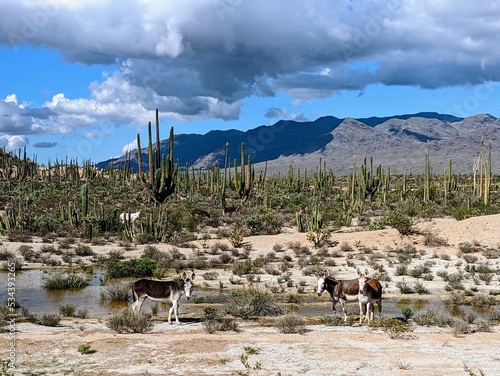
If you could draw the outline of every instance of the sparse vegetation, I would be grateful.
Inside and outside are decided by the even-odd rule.
[[[131,283],[123,282],[117,282],[115,283],[111,282],[107,283],[101,291],[100,296],[101,300],[106,301],[126,301],[130,300],[131,296]]]
[[[106,325],[111,329],[119,333],[146,333],[152,330],[153,324],[149,316],[141,312],[135,312],[130,309],[123,309],[121,312],[115,315],[108,319]]]
[[[295,314],[285,314],[287,315],[280,316],[275,319],[275,325],[279,332],[286,334],[297,333],[302,335],[305,331],[304,319],[302,317]]]
[[[92,352],[90,344],[86,343],[78,346],[77,350],[80,354],[85,355],[90,354]]]
[[[88,283],[86,277],[80,274],[74,273],[50,272],[43,276],[42,280],[43,288],[50,290],[64,289],[77,288],[84,288]]]
[[[130,285],[126,282],[110,283],[117,278],[165,277],[185,268],[204,270],[202,282],[189,304],[212,304],[216,307],[203,307],[203,326],[209,333],[237,329],[237,318],[250,319],[266,316],[278,316],[269,320],[281,333],[301,333],[304,329],[304,319],[296,313],[316,287],[309,280],[326,269],[354,272],[352,267],[369,268],[372,276],[384,282],[384,287],[397,288],[401,294],[428,294],[433,285],[425,281],[446,281],[447,304],[491,311],[491,320],[482,320],[468,313],[455,320],[439,311],[402,308],[403,320],[384,319],[378,324],[392,338],[400,338],[412,330],[407,324],[449,326],[455,336],[486,330],[500,315],[494,307],[498,302],[498,291],[491,289],[498,278],[499,247],[473,240],[458,244],[458,260],[442,234],[430,228],[421,232],[417,229],[422,219],[452,215],[463,218],[473,215],[500,212],[500,194],[492,190],[488,205],[480,202],[468,176],[452,176],[460,188],[446,194],[442,188],[446,182],[438,175],[425,182],[422,176],[388,176],[384,184],[362,180],[355,170],[350,177],[328,175],[323,169],[303,175],[292,170],[288,176],[262,176],[258,183],[245,188],[235,182],[241,175],[234,175],[224,183],[220,178],[224,172],[219,168],[194,170],[189,168],[170,177],[175,180],[175,189],[168,196],[168,205],[154,207],[130,170],[121,167],[115,170],[92,170],[90,165],[80,168],[71,164],[67,166],[51,166],[21,181],[0,179],[1,194],[0,232],[10,241],[36,242],[35,236],[43,235],[44,246],[26,243],[13,252],[8,244],[1,244],[0,257],[3,267],[19,269],[26,263],[41,263],[45,266],[63,266],[71,271],[47,273],[42,280],[45,289],[81,288],[86,286],[90,276],[76,272],[96,264],[106,269],[100,296],[107,301],[130,301]],[[379,234],[394,233],[388,226],[397,230],[400,236],[384,250],[365,241],[361,232],[347,242],[338,241],[336,230],[340,226],[349,226],[353,219],[358,226],[344,231],[386,229]],[[144,333],[152,329],[151,317],[125,310],[107,321],[107,326],[119,333]],[[255,251],[247,235],[279,234],[284,226],[297,228],[309,242],[290,241]],[[77,310],[73,304],[60,304],[58,314],[32,315],[31,320],[42,325],[58,325],[61,317],[87,317],[88,310]],[[135,225],[120,223],[117,208],[124,211],[142,210]],[[323,315],[319,321],[324,325],[345,325],[342,315]],[[203,292],[214,287],[222,294],[230,294],[226,307],[216,295],[203,296]],[[118,244],[120,248],[97,254],[92,249],[103,243]],[[421,246],[436,247],[431,258]],[[141,257],[136,260],[137,248],[145,243]],[[161,307],[154,303],[150,311],[156,315]],[[356,315],[351,314],[347,325],[357,322]],[[149,192],[157,196],[161,185]],[[230,210],[229,204],[236,204],[236,210]],[[7,312],[0,321],[6,322]]]
[[[246,319],[262,316],[276,316],[284,313],[284,309],[277,305],[273,296],[265,291],[256,287],[251,287],[249,288],[231,295],[226,309],[229,314]]]
[[[43,314],[34,315],[30,315],[28,318],[30,321],[38,325],[54,327],[58,325],[61,319],[61,316],[57,314],[53,313],[41,313]]]

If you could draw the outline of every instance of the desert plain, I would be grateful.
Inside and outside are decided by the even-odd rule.
[[[16,322],[15,333],[16,368],[8,368],[4,361],[1,375],[205,375],[367,375],[500,375],[500,328],[498,318],[499,303],[489,308],[492,319],[486,330],[458,331],[451,326],[418,325],[410,320],[411,329],[399,336],[392,336],[382,328],[354,322],[348,325],[328,326],[317,316],[304,317],[304,327],[300,333],[285,334],[278,330],[271,317],[248,320],[236,319],[238,330],[208,333],[192,300],[188,302],[181,298],[180,325],[168,325],[164,311],[153,318],[153,330],[147,333],[120,334],[110,329],[103,317],[65,318],[55,327],[48,327],[21,320]],[[495,271],[488,283],[472,278],[463,280],[463,288],[475,295],[498,296],[500,258],[485,258],[480,250],[498,250],[500,246],[500,215],[490,215],[458,221],[452,218],[441,218],[416,222],[414,235],[403,236],[393,228],[369,231],[352,227],[338,230],[332,234],[332,243],[327,252],[336,254],[334,265],[324,268],[339,279],[356,277],[356,267],[375,273],[370,258],[390,276],[390,281],[385,281],[383,305],[406,300],[417,318],[422,311],[417,302],[439,299],[449,302],[451,294],[444,279],[438,276],[442,270],[452,273],[469,270],[460,248],[464,242],[477,246],[475,265],[486,264]],[[304,235],[291,228],[283,228],[280,234],[245,237],[245,242],[252,245],[251,258],[268,254],[276,243],[283,245],[284,253],[294,254],[286,245],[294,242],[309,246],[313,255],[320,250],[313,248]],[[422,257],[412,260],[410,268],[428,261],[431,266],[432,280],[417,280],[408,275],[398,276],[392,254],[399,247],[414,247]],[[326,314],[331,314],[331,303],[328,294],[316,297],[317,276],[305,275],[299,267],[290,268],[291,278],[296,282],[290,291],[297,288],[299,280],[304,289],[298,296],[307,297],[303,304],[322,308]],[[194,295],[203,296],[204,292],[222,283],[226,288],[241,289],[244,285],[231,285],[231,269],[217,271],[219,277],[214,281],[202,279],[204,271],[196,271]],[[429,291],[425,294],[402,294],[396,284],[403,281],[409,284],[420,283]],[[8,330],[4,329],[1,342],[0,359],[7,359],[9,348]],[[276,276],[262,273],[259,284],[276,284]],[[126,252],[126,257],[140,257],[143,245]],[[112,245],[92,247],[98,253],[105,254],[116,247]],[[442,241],[426,246],[425,234],[430,234]],[[91,351],[84,355],[77,350],[81,344],[89,344]],[[19,246],[5,241],[3,245],[13,250]],[[160,249],[170,249],[170,244],[155,244]],[[211,238],[206,245],[223,240]],[[188,254],[193,249],[180,249]]]

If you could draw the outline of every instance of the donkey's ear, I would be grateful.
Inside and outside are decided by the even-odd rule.
[[[195,276],[195,274],[193,271],[191,278],[191,280],[194,280]]]
[[[368,270],[369,269],[365,268],[365,275],[368,276],[369,272],[368,274]]]
[[[361,272],[358,266],[357,271],[358,275],[361,275]]]
[[[185,271],[182,275],[182,279],[184,279],[184,281],[187,277]]]

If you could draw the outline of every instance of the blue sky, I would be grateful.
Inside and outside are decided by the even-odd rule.
[[[121,155],[128,146],[133,148],[137,133],[144,136],[148,120],[154,121],[154,110],[159,107],[164,138],[172,125],[177,133],[205,133],[212,129],[248,129],[282,119],[311,120],[327,115],[342,117],[368,117],[432,111],[464,117],[484,112],[500,117],[500,50],[496,47],[500,36],[500,4],[496,1],[468,2],[464,1],[398,0],[377,1],[231,0],[88,0],[84,2],[75,0],[0,0],[0,146],[12,151],[26,146],[30,157],[36,155],[39,163],[67,158],[90,159],[95,162]]]

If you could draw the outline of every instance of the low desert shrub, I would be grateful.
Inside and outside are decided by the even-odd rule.
[[[473,243],[469,242],[462,242],[458,244],[459,251],[460,250],[462,253],[467,254],[477,252],[481,250],[481,248],[476,247]]]
[[[415,293],[415,290],[409,285],[406,282],[402,281],[403,282],[398,282],[396,285],[396,287],[400,289],[400,293],[403,294],[411,294]]]
[[[328,326],[343,326],[344,324],[344,320],[342,316],[335,314],[331,315],[322,315],[320,319],[322,324]]]
[[[83,275],[75,273],[49,272],[42,277],[42,285],[44,289],[51,290],[63,289],[76,288],[82,288],[88,286],[87,279]]]
[[[423,295],[430,294],[429,290],[420,282],[416,282],[413,288],[415,292],[421,295]]]
[[[4,249],[3,247],[0,251],[0,261],[6,261],[14,258],[15,256],[15,255],[12,251]]]
[[[30,321],[38,325],[54,327],[58,325],[61,319],[60,315],[53,313],[42,313],[44,314],[35,315],[31,315],[28,317],[29,321]]]
[[[237,323],[233,318],[223,317],[224,313],[216,308],[207,307],[203,309],[202,315],[203,325],[208,334],[212,334],[218,331],[238,331]]]
[[[86,355],[91,353],[92,352],[90,344],[86,343],[84,344],[80,344],[77,349],[77,351],[83,355]]]
[[[135,312],[130,309],[124,309],[109,319],[108,318],[106,325],[111,329],[118,333],[146,333],[152,330],[153,326],[150,316],[147,315],[141,312]]]
[[[401,212],[397,211],[390,211],[384,215],[385,223],[390,226],[398,230],[401,235],[409,235],[413,233],[412,222],[411,218]]]
[[[278,329],[280,333],[288,334],[295,333],[303,334],[305,331],[304,319],[300,316],[295,314],[285,314],[287,315],[280,316],[275,319],[274,325]]]
[[[244,221],[245,226],[246,226],[252,235],[261,234],[266,235],[270,235],[279,234],[281,231],[283,220],[275,215],[272,211],[266,211],[266,212],[248,216]]]
[[[125,282],[120,282],[116,283],[109,283],[104,286],[100,293],[100,299],[103,301],[128,301],[131,297],[131,283]]]
[[[78,256],[82,257],[89,256],[94,256],[95,254],[91,247],[89,245],[83,244],[77,244],[79,245],[74,248],[74,253]]]
[[[231,295],[226,309],[229,314],[246,319],[262,316],[276,316],[284,313],[284,309],[277,305],[275,302],[274,296],[267,292],[254,287],[235,293]]]
[[[424,231],[424,245],[430,247],[442,246],[447,245],[447,240],[437,235],[435,231],[428,229]]]
[[[382,328],[383,331],[388,334],[391,339],[397,339],[412,331],[411,326],[407,323],[401,320],[392,318],[382,318],[376,322],[376,326]]]
[[[69,317],[73,317],[75,316],[76,308],[73,304],[61,304],[59,307],[59,312],[62,316]]]
[[[427,309],[419,313],[415,316],[414,320],[416,324],[424,326],[434,326],[445,327],[450,326],[453,322],[453,318],[450,316],[441,312],[436,309]]]
[[[255,274],[258,272],[258,268],[255,265],[251,260],[244,260],[246,261],[241,261],[233,263],[232,272],[235,275],[240,276],[248,274]]]
[[[39,254],[38,253],[34,251],[32,246],[25,245],[21,245],[18,249],[18,250],[23,257],[25,261],[34,261],[38,259],[39,258]]]
[[[24,262],[23,260],[17,257],[14,257],[2,263],[2,270],[7,271],[17,271],[22,270],[22,269]]]

